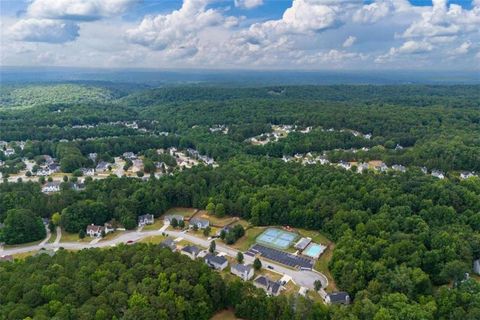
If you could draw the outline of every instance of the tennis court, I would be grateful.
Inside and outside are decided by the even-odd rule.
[[[278,249],[285,249],[289,248],[298,236],[294,233],[278,229],[273,228],[269,228],[257,237],[256,242],[260,244]]]

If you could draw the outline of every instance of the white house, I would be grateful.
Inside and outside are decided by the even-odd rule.
[[[59,192],[60,190],[60,182],[47,182],[42,188],[42,192],[44,193],[48,193]]]
[[[403,173],[406,172],[406,167],[402,165],[400,165],[394,164],[396,165],[392,165],[392,170],[403,172]]]
[[[189,222],[190,227],[198,226],[198,229],[203,229],[207,228],[210,224],[209,220],[197,218],[191,218]]]
[[[252,266],[252,265],[237,264],[233,264],[231,267],[231,273],[240,277],[243,281],[247,281],[254,277],[254,270]]]
[[[88,225],[86,229],[86,234],[90,237],[94,238],[99,237],[101,237],[102,233],[103,230],[104,232],[104,228],[105,227],[92,224],[90,225]]]
[[[432,176],[440,179],[444,179],[445,177],[443,172],[439,170],[432,170],[431,174]]]
[[[462,180],[470,178],[476,176],[473,172],[465,171],[464,171],[460,173],[460,177]]]
[[[216,270],[223,270],[228,266],[228,262],[226,258],[222,256],[217,256],[210,253],[205,256],[205,263]]]
[[[15,154],[15,150],[12,148],[8,148],[4,150],[4,155],[8,157],[9,156],[11,156]]]
[[[95,172],[95,169],[93,168],[81,168],[80,170],[84,176],[94,176]]]

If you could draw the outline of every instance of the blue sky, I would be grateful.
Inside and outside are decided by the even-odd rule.
[[[36,66],[112,67],[242,69],[341,70],[356,69],[440,69],[463,70],[480,69],[480,0],[243,0],[0,0],[1,28],[1,65]]]

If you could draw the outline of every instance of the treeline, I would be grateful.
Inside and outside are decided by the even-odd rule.
[[[239,280],[228,282],[202,262],[192,261],[187,257],[153,245],[138,244],[133,246],[122,245],[106,250],[88,249],[77,252],[69,252],[61,249],[52,257],[42,254],[14,263],[0,263],[0,319],[23,319],[27,318],[42,319],[152,319],[210,319],[214,313],[229,307],[235,308],[236,315],[242,318],[255,320],[272,319],[327,319],[328,312],[324,307],[301,298],[290,300],[284,297],[268,298],[263,291]]]

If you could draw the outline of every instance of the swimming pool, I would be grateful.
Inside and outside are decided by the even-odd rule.
[[[326,247],[322,245],[314,243],[310,243],[307,247],[302,253],[302,254],[310,257],[316,259],[318,259],[323,252],[325,251]]]

